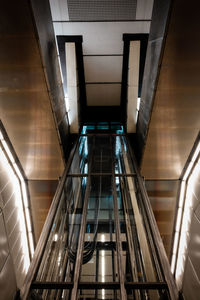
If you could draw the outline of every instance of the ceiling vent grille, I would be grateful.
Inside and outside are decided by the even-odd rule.
[[[136,12],[137,0],[67,0],[68,4],[69,18],[70,21],[124,21],[135,20],[136,16]]]

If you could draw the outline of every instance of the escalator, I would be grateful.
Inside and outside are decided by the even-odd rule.
[[[71,153],[70,158],[52,205],[23,288],[21,294],[21,299],[110,299],[150,300],[177,299],[177,292],[167,259],[144,186],[143,180],[139,174],[132,151],[127,138],[123,131],[121,124],[115,123],[110,124],[106,123],[96,124],[91,123],[84,126],[76,144]]]

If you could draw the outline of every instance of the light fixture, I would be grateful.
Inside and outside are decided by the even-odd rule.
[[[101,253],[101,278],[102,282],[105,282],[105,250],[102,250]],[[101,234],[101,242],[105,242],[105,235],[103,234]],[[105,289],[102,289],[102,299],[105,299]]]
[[[177,215],[175,229],[171,262],[171,270],[175,275],[176,282],[179,288],[181,288],[182,280],[184,269],[189,238],[189,233],[191,221],[192,211],[193,205],[191,196],[193,188],[195,184],[197,176],[200,172],[199,160],[200,150],[200,142],[192,150],[193,154],[188,163],[184,173],[181,180],[180,186],[180,190],[178,204]]]
[[[18,209],[18,218],[20,226],[21,236],[22,236],[21,240],[22,244],[23,252],[25,256],[24,259],[24,267],[26,271],[29,266],[30,262],[28,246],[29,244],[30,253],[33,257],[34,249],[34,245],[32,231],[32,227],[30,215],[30,210],[28,201],[27,190],[24,177],[19,167],[15,157],[12,153],[12,149],[7,141],[4,135],[3,131],[0,130],[0,145],[1,150],[0,154],[1,158],[5,165],[6,172],[8,172],[12,182],[15,193],[16,201],[16,206]]]

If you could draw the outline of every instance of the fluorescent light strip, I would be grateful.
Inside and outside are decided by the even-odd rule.
[[[172,256],[171,265],[171,272],[174,273],[175,269],[176,255],[177,254],[173,254]]]
[[[0,157],[1,161],[6,165],[4,165],[10,177],[12,186],[13,186],[15,198],[16,200],[15,204],[18,211],[18,220],[20,228],[21,233],[21,237],[22,251],[24,255],[23,259],[24,261],[24,266],[25,270],[27,270],[29,266],[30,262],[28,247],[28,242],[26,232],[25,221],[22,204],[22,200],[19,180],[14,171],[12,167],[12,165],[8,160],[7,156],[5,154],[5,149],[0,148],[1,149],[0,153]]]
[[[30,213],[29,208],[25,208],[25,212],[27,225],[28,232],[32,232],[31,221],[30,217]]]
[[[3,140],[4,138],[2,133],[1,132],[0,130],[0,140]]]
[[[25,230],[23,240],[28,238],[31,254],[31,256],[33,256],[34,250],[34,245],[33,241],[32,228],[30,215],[30,211],[28,202],[27,191],[25,181],[23,176],[17,164],[7,143],[4,138],[3,134],[0,129],[0,138],[3,150],[7,155],[9,159],[9,162],[7,158],[3,152],[3,154],[11,172],[11,173],[16,174],[17,178],[16,184],[15,187],[15,191],[18,195],[18,198],[21,198],[23,202],[23,206],[22,204],[18,203],[19,207],[19,212],[22,214],[23,211],[23,215],[21,215],[19,220],[21,225],[22,231],[24,231],[23,228],[25,229],[26,228],[24,217],[26,219],[27,229],[29,233],[27,238],[26,232],[26,230]],[[29,268],[25,265],[25,269]],[[25,210],[25,212],[23,208],[23,207],[24,206]],[[20,183],[21,185],[21,190],[20,187]],[[25,248],[25,243],[24,246]]]
[[[178,206],[181,207],[183,207],[184,199],[185,197],[186,183],[187,182],[183,181],[181,183],[180,189],[179,204]]]
[[[29,237],[30,247],[31,255],[33,258],[34,251],[34,247],[33,236],[32,232],[30,232],[28,233]]]
[[[200,152],[200,142],[199,142],[193,155],[192,160],[194,162],[195,162]]]
[[[179,207],[178,209],[176,223],[176,230],[175,228],[176,232],[178,232],[180,231],[181,224],[182,212],[182,207]]]
[[[13,163],[12,165],[21,183],[22,181],[23,183],[24,179],[18,166],[16,163]]]
[[[24,179],[21,183],[22,192],[23,196],[24,207],[26,208],[29,207],[28,199],[27,195],[27,191],[26,186],[24,181]]]
[[[16,161],[15,160],[7,144],[5,140],[2,140],[2,142],[3,148],[5,152],[8,156],[12,164]]]
[[[181,181],[179,201],[178,208],[176,224],[176,231],[174,236],[173,249],[171,263],[171,270],[175,275],[176,281],[179,287],[181,287],[182,276],[184,271],[184,266],[186,257],[186,253],[188,245],[188,236],[190,227],[191,219],[191,215],[192,205],[190,196],[191,192],[189,192],[192,188],[196,180],[196,176],[193,174],[198,174],[197,168],[199,168],[197,159],[200,154],[200,141],[198,144],[183,176],[183,180]]]
[[[183,177],[183,180],[187,180],[188,176],[190,173],[192,169],[194,162],[192,161],[190,161],[188,166]]]

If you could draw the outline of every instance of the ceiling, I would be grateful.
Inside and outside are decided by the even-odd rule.
[[[51,9],[55,35],[59,35],[63,36],[70,35],[79,35],[83,36],[83,57],[85,77],[87,106],[119,106],[120,102],[122,74],[123,46],[123,33],[148,33],[150,26],[151,16],[153,1],[137,1],[137,6],[135,1],[97,1],[83,1],[79,2],[75,1],[60,0],[56,1],[50,0]]]

